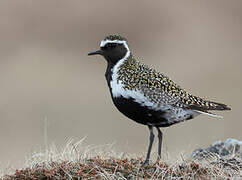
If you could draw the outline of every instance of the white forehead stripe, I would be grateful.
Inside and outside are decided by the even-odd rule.
[[[116,43],[123,44],[127,50],[129,55],[130,51],[126,41],[122,40],[102,40],[100,44],[100,47],[104,47],[107,43]]]
[[[107,43],[117,43],[127,45],[126,41],[122,40],[102,40],[100,44],[100,47],[104,47]]]

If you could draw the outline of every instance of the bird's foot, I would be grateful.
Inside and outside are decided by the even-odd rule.
[[[160,159],[157,159],[154,165],[160,165],[161,163]]]
[[[160,161],[162,159],[160,158],[162,157],[158,155],[156,162],[157,165]]]
[[[146,159],[142,164],[142,166],[148,166],[149,165],[149,161],[151,160]]]

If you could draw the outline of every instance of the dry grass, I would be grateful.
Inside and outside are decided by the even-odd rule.
[[[221,157],[211,156],[202,160],[184,160],[180,163],[167,163],[160,161],[161,162],[150,163],[151,165],[142,166],[143,160],[142,158],[134,157],[129,157],[128,155],[116,154],[111,145],[100,146],[96,147],[92,146],[83,146],[82,143],[84,139],[76,143],[70,140],[63,149],[59,150],[53,145],[43,152],[34,152],[26,162],[23,169],[18,169],[10,175],[4,175],[2,179],[158,179],[156,178],[163,179],[238,179],[242,178],[242,173],[241,160],[237,165],[231,162],[231,158],[227,159],[221,159]],[[232,157],[236,160],[237,157]]]

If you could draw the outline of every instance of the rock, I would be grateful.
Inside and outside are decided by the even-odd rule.
[[[191,158],[199,161],[204,160],[209,163],[215,165],[225,168],[230,168],[228,169],[236,171],[240,173],[242,178],[242,141],[241,141],[234,139],[228,138],[225,142],[219,141],[217,141],[211,145],[207,148],[202,149],[202,148],[197,149],[191,154]]]
[[[204,158],[208,156],[213,156],[218,155],[224,157],[222,156],[227,156],[238,155],[242,160],[242,141],[241,141],[234,139],[228,138],[225,142],[219,141],[217,141],[211,145],[207,148],[204,149],[200,148],[195,150],[191,155],[191,157],[197,159]]]

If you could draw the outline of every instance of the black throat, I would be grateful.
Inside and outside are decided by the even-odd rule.
[[[121,59],[115,63],[112,62],[114,61],[107,61],[107,66],[106,70],[105,75],[106,80],[109,87],[110,88],[111,88],[110,85],[110,83],[112,80],[113,71],[112,71],[114,67]],[[129,59],[132,55],[131,54],[126,58]]]
[[[106,70],[105,75],[106,80],[109,87],[110,89],[111,87],[110,88],[110,83],[112,80],[112,73],[113,75],[112,70],[115,65],[116,64],[110,63],[112,62],[107,62],[107,66]]]
[[[105,76],[109,87],[110,89],[110,83],[112,80],[112,74],[113,74],[112,70],[115,65],[127,55],[127,53],[130,53],[126,43],[115,43],[109,42],[111,43],[106,43],[105,45],[101,47],[102,55],[106,60],[107,62],[107,66]],[[129,58],[128,56],[127,58]]]

